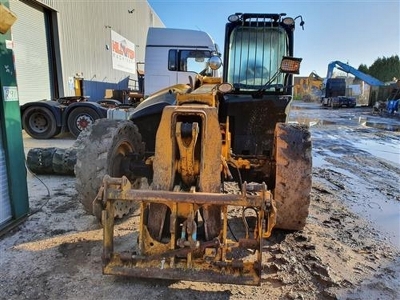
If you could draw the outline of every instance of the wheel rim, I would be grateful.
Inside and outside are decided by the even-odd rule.
[[[46,117],[41,113],[40,112],[36,112],[32,114],[32,115],[29,119],[29,125],[31,129],[32,130],[37,133],[41,133],[45,132],[48,128],[48,121]]]
[[[87,114],[81,114],[83,115],[79,115],[76,120],[76,127],[81,131],[85,129],[89,126],[93,124],[95,120],[89,115]]]
[[[127,141],[122,141],[119,146],[115,148],[114,152],[112,153],[110,161],[113,163],[110,167],[110,176],[116,177],[120,177],[124,175],[124,165],[123,163],[124,159],[128,154],[133,152],[133,148],[132,147]]]
[[[121,177],[128,174],[126,174],[124,166],[127,166],[124,163],[125,158],[128,154],[133,152],[133,148],[128,141],[122,141],[112,154],[111,159],[112,164],[109,169],[110,173],[110,176],[115,177]],[[120,218],[129,213],[131,209],[133,204],[125,201],[117,201],[114,203],[115,209],[115,215]],[[135,180],[131,180],[132,184],[132,188],[140,188],[140,180],[139,178]]]

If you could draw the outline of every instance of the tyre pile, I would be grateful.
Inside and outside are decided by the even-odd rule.
[[[36,148],[30,149],[27,155],[27,167],[32,173],[39,174],[49,174],[70,175],[74,175],[74,167],[76,163],[76,157],[77,149],[73,147],[68,148],[64,149],[65,148],[50,147],[52,148]]]

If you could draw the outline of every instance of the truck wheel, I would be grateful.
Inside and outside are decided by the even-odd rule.
[[[101,218],[101,209],[94,209],[92,204],[102,184],[104,176],[108,174],[113,177],[120,177],[124,175],[123,160],[124,157],[133,153],[142,153],[144,151],[141,140],[141,136],[133,122],[125,120],[112,120],[103,118],[98,120],[80,135],[75,142],[73,147],[77,150],[77,160],[75,165],[76,187],[78,194],[78,199],[83,205],[86,211],[94,215],[100,220]],[[115,216],[120,218],[124,215],[128,213],[136,206],[134,202],[120,201],[115,201]],[[129,178],[134,188],[140,188],[140,178]]]
[[[308,127],[303,125],[293,124],[278,123],[275,128],[274,149],[274,155],[276,163],[275,172],[275,186],[273,191],[273,195],[276,202],[277,212],[277,219],[276,228],[291,230],[301,230],[305,225],[308,215],[310,200],[310,195],[312,184],[312,169],[311,136]]]
[[[78,137],[81,131],[85,129],[89,126],[93,124],[96,120],[100,118],[99,114],[94,110],[92,108],[84,107],[80,107],[76,108],[69,114],[68,119],[68,128],[71,133],[74,137]]]
[[[28,135],[36,139],[47,139],[51,138],[60,133],[61,129],[60,127],[57,127],[56,120],[52,112],[48,109],[44,107],[28,107],[23,113],[22,118],[22,122],[24,129]]]

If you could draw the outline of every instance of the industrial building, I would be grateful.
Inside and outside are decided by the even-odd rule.
[[[12,14],[17,16],[10,29],[0,33],[0,85],[1,89],[0,98],[0,230],[9,227],[25,217],[29,212],[29,207],[20,118],[19,105],[29,102],[66,96],[82,95],[94,100],[103,98],[107,89],[126,89],[135,84],[137,77],[136,64],[144,61],[147,31],[149,27],[166,27],[146,1],[133,1],[119,0],[107,1],[87,0],[83,1],[75,0],[68,1],[60,0],[0,0],[0,4],[3,8],[0,12],[0,23],[7,23],[6,16]]]
[[[106,88],[125,89],[136,79],[136,62],[144,62],[144,57],[147,31],[149,27],[165,27],[162,22],[146,1],[128,1],[124,0],[102,1],[93,0],[77,1],[48,0],[26,1],[10,0],[10,9],[19,17],[11,29],[17,76],[20,106],[27,102],[81,94],[95,100],[103,98]]]

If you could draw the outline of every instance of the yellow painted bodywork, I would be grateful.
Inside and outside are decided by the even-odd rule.
[[[216,86],[222,82],[219,78],[203,78],[198,88],[193,91],[185,88],[176,93],[177,105],[164,107],[156,138],[156,147],[154,157],[146,161],[153,164],[153,179],[150,190],[134,190],[126,178],[116,178],[104,177],[103,194],[100,200],[104,208],[102,218],[104,229],[103,273],[108,274],[128,275],[138,277],[177,279],[255,285],[259,285],[261,281],[261,265],[263,240],[270,236],[276,217],[276,211],[272,195],[264,184],[248,185],[244,183],[240,194],[225,194],[221,192],[221,174],[230,178],[228,163],[238,168],[250,168],[250,162],[243,159],[233,159],[230,154],[231,137],[229,131],[229,120],[221,125],[218,118],[219,93]],[[141,206],[140,227],[138,241],[139,252],[129,255],[114,252],[113,235],[114,219],[113,206],[114,201],[138,201]],[[254,232],[247,232],[245,238],[234,241],[228,238],[228,208],[235,207],[250,208],[256,212]],[[254,254],[247,260],[234,255],[237,249],[252,250]],[[204,233],[197,232],[201,227]],[[164,228],[168,221],[169,226]]]

